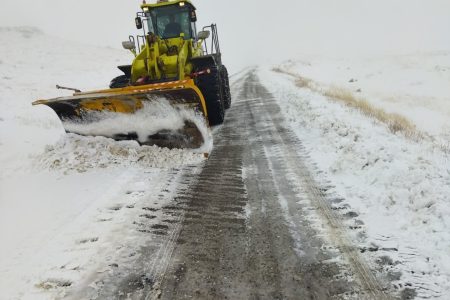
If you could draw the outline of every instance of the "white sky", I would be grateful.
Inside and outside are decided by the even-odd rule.
[[[305,54],[314,54],[332,56],[347,56],[359,54],[408,53],[438,50],[450,50],[450,0],[285,0],[275,1],[251,0],[193,0],[198,10],[199,26],[213,22],[218,24],[221,46],[225,63],[234,71],[249,64],[298,58]],[[120,48],[121,41],[127,39],[128,35],[137,33],[134,24],[134,17],[141,1],[135,0],[21,0],[0,0],[0,26],[32,25],[40,28],[46,33],[77,41]]]

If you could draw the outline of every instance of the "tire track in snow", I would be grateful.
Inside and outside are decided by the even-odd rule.
[[[344,229],[329,207],[323,206],[324,199],[320,189],[301,163],[303,159],[295,150],[301,145],[280,125],[282,120],[278,105],[252,72],[248,72],[232,85],[234,91],[239,93],[227,115],[226,122],[215,134],[215,147],[213,152],[190,192],[183,196],[183,208],[186,212],[183,226],[170,265],[161,285],[161,299],[204,299],[247,298],[296,299],[300,298],[323,299],[387,299],[376,280],[357,255],[357,250],[344,240]],[[315,224],[308,209],[314,209],[335,231],[331,233],[339,237],[327,242],[321,236],[328,233]],[[347,264],[339,263],[342,257],[346,258]],[[307,200],[314,205],[298,204]]]
[[[310,173],[307,166],[303,162],[308,159],[299,155],[298,150],[303,148],[300,141],[296,139],[293,133],[289,132],[281,125],[280,120],[272,118],[273,112],[266,109],[261,109],[259,113],[264,113],[269,123],[276,126],[267,128],[275,143],[281,151],[276,155],[281,155],[292,172],[296,175],[296,179],[309,195],[311,199],[311,203],[316,206],[318,211],[322,214],[329,223],[330,237],[343,255],[348,261],[356,276],[359,280],[365,292],[369,293],[370,297],[374,299],[388,299],[389,297],[384,294],[382,286],[371,272],[367,264],[361,256],[358,249],[351,241],[346,232],[346,227],[343,223],[341,216],[334,212],[329,202],[324,197],[324,193],[320,189]],[[253,90],[266,102],[273,97],[259,82],[256,76],[252,73],[251,80],[258,86]],[[261,107],[266,108],[267,105]]]

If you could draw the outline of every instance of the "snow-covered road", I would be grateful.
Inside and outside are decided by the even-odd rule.
[[[255,70],[249,70],[233,81],[234,104],[228,113],[225,124],[214,131],[215,147],[205,164],[188,166],[172,171],[166,187],[156,195],[148,194],[126,209],[130,212],[123,224],[128,230],[127,242],[131,247],[121,248],[121,255],[109,255],[108,265],[104,264],[100,272],[92,272],[82,280],[73,281],[70,287],[58,287],[71,298],[108,299],[112,298],[147,299],[180,299],[271,298],[294,299],[303,298],[324,299],[328,298],[347,299],[388,299],[391,288],[387,273],[372,270],[352,241],[342,217],[332,207],[343,201],[327,195],[328,186],[317,183],[313,177],[319,170],[307,166],[308,159],[300,141],[291,130],[283,125],[284,119],[276,98],[264,87]]]
[[[347,229],[340,217],[332,208],[331,201],[324,192],[328,187],[316,183],[312,176],[317,170],[307,170],[305,163],[308,158],[302,154],[302,144],[289,128],[283,127],[284,120],[276,99],[264,86],[253,69],[243,75],[233,86],[234,104],[228,113],[225,125],[216,132],[214,151],[200,174],[198,181],[179,202],[185,213],[185,220],[179,238],[182,242],[175,246],[173,257],[167,272],[156,292],[163,299],[186,299],[190,298],[207,299],[327,299],[331,298],[378,299],[390,298],[384,292],[385,274],[378,273],[379,279],[374,275],[347,236]]]

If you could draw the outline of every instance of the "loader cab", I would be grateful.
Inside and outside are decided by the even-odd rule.
[[[164,40],[181,37],[186,40],[192,39],[196,39],[196,18],[195,7],[188,2],[182,1],[176,1],[172,2],[165,2],[150,6],[143,6],[143,11],[140,15],[138,12],[138,18],[141,15],[149,33],[153,33]]]

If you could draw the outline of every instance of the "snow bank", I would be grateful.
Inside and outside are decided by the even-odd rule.
[[[292,81],[290,76],[277,75],[265,69],[260,75],[279,101],[288,125],[295,131],[312,160],[311,169],[316,163],[321,175],[318,180],[336,187],[330,191],[330,198],[343,199],[333,205],[342,214],[351,230],[354,241],[363,252],[371,259],[374,269],[382,268],[391,274],[392,285],[400,290],[407,288],[415,289],[420,299],[432,297],[447,299],[450,294],[450,260],[449,256],[450,242],[450,168],[449,155],[427,141],[415,142],[389,131],[386,125],[366,117],[357,111],[330,100],[325,97],[306,88],[299,89]],[[363,249],[373,249],[372,253]]]

